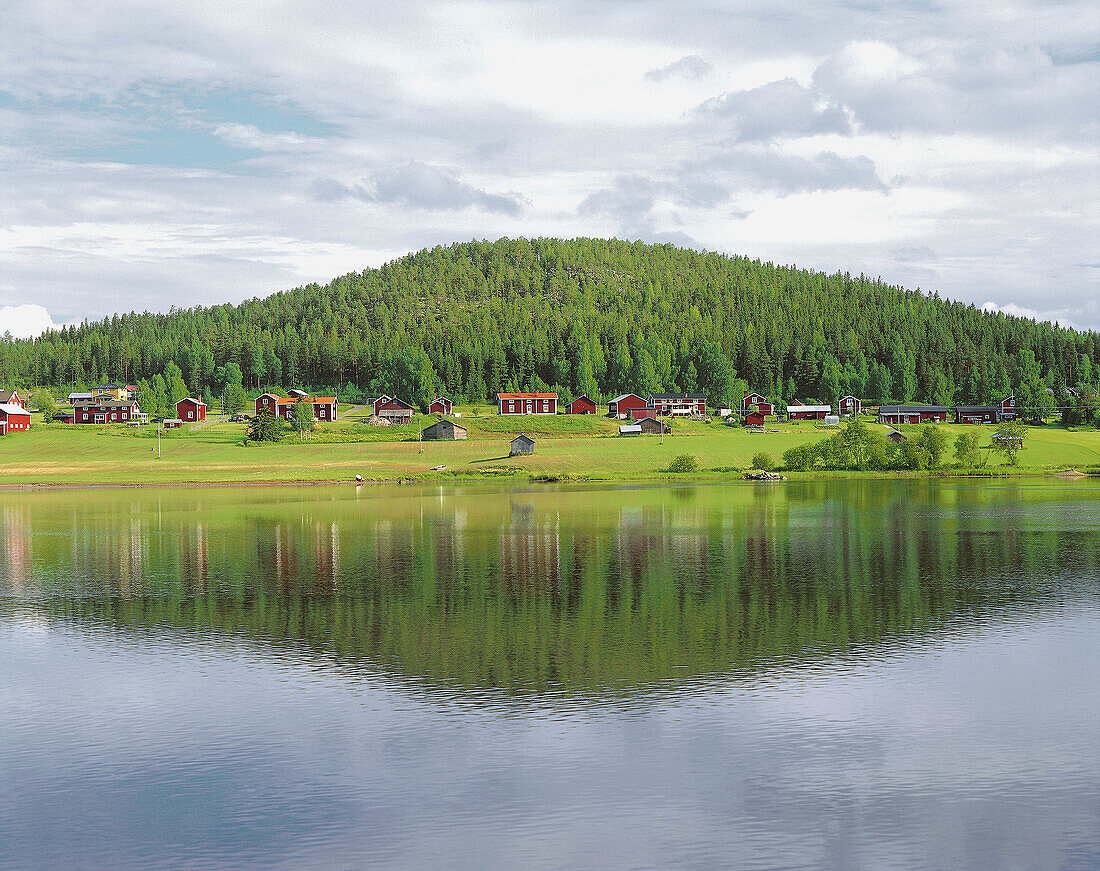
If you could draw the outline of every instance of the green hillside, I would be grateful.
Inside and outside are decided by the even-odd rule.
[[[342,400],[375,389],[392,390],[419,401],[440,390],[466,402],[484,401],[503,389],[551,389],[606,398],[622,391],[704,390],[715,404],[727,401],[746,385],[774,397],[834,399],[848,391],[872,401],[986,402],[1014,389],[1021,405],[1050,404],[1048,388],[1097,383],[1100,335],[985,311],[861,276],[832,275],[674,247],[609,240],[504,239],[425,250],[359,273],[234,305],[171,311],[167,314],[131,313],[46,334],[38,340],[0,342],[0,380],[6,385],[91,385],[109,379],[143,384],[142,406],[154,412],[181,390],[219,394],[237,379],[253,389],[269,385],[340,389]]]

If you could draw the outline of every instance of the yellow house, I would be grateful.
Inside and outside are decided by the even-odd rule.
[[[125,401],[130,398],[128,389],[124,386],[120,386],[113,383],[95,386],[91,391],[93,400],[120,401]]]

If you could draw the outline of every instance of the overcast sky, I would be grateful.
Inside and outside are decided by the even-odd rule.
[[[1100,329],[1100,5],[1096,1],[807,3],[803,0],[498,2],[114,2],[78,3],[8,0],[0,27],[0,328],[18,332],[115,312],[235,301],[373,266],[422,246],[509,235],[604,236],[664,241],[819,269],[861,272],[964,301]]]

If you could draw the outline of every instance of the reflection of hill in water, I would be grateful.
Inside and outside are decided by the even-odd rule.
[[[800,657],[941,627],[957,619],[1044,595],[1050,582],[1096,572],[1100,562],[1097,494],[1071,495],[1059,490],[863,482],[778,488],[698,488],[613,490],[431,491],[352,498],[318,491],[233,493],[118,494],[118,509],[87,502],[87,494],[67,494],[73,502],[0,501],[6,535],[20,557],[0,583],[56,616],[128,627],[208,627],[270,643],[304,645],[337,659],[365,659],[417,679],[516,690],[590,690],[686,678],[783,657]]]

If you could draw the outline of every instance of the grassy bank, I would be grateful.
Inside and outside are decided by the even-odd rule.
[[[463,408],[461,421],[470,432],[467,441],[417,443],[419,417],[409,427],[371,427],[358,414],[320,427],[313,440],[301,441],[291,432],[283,443],[243,446],[244,425],[215,420],[163,436],[158,459],[154,427],[138,431],[108,426],[34,425],[31,431],[0,438],[0,473],[5,484],[67,485],[306,482],[348,480],[359,474],[368,480],[481,478],[503,476],[540,479],[583,478],[630,481],[662,478],[673,457],[687,453],[696,456],[701,471],[692,478],[735,479],[756,453],[766,451],[778,461],[786,448],[827,437],[831,433],[810,423],[773,425],[770,432],[757,433],[694,421],[673,421],[673,432],[661,442],[657,437],[619,438],[617,422],[599,416],[500,418],[486,408]],[[1024,474],[1100,467],[1100,431],[1093,429],[1064,430],[1056,427],[1031,427],[1017,468],[1004,467],[1001,456],[990,452],[988,466],[977,474]],[[509,439],[522,431],[537,439],[535,456],[508,458]],[[958,432],[981,431],[983,445],[996,428],[942,425],[952,441]],[[862,473],[803,473],[796,477],[854,476]],[[446,465],[445,471],[431,472],[436,465]]]

